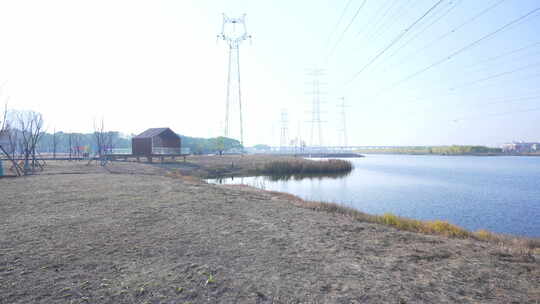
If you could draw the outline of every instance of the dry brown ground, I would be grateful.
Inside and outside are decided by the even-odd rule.
[[[114,164],[108,170],[71,163],[50,163],[44,175],[0,180],[0,303],[535,303],[540,302],[540,264],[538,260],[511,254],[492,244],[471,240],[461,240],[400,231],[381,225],[362,222],[340,215],[314,211],[293,205],[286,196],[245,187],[229,187],[204,184],[189,178],[172,178],[163,176],[163,169],[148,165]]]

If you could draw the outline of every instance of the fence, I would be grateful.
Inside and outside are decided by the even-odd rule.
[[[179,154],[177,155],[184,154],[190,154],[190,149],[188,148],[178,148],[160,147],[153,147],[152,150],[152,154],[157,155],[172,155]]]
[[[153,147],[152,150],[152,154],[155,155],[186,155],[190,154],[190,148],[179,148],[159,147]],[[131,155],[132,153],[132,149],[130,148],[117,148],[113,149],[107,150],[105,154],[122,155]]]
[[[110,151],[107,151],[106,155],[107,154],[124,154],[128,155],[132,154],[132,149],[130,148],[116,148],[114,149],[110,149]]]

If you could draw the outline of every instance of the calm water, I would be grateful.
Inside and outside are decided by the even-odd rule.
[[[381,214],[388,212],[407,217],[427,220],[438,219],[445,220],[471,230],[484,229],[502,233],[540,237],[540,157],[486,157],[440,156],[380,155],[367,155],[367,157],[353,160],[355,168],[349,176],[338,178],[318,178],[282,181],[273,181],[265,177],[232,178],[221,180],[222,183],[242,183],[270,190],[292,193],[306,199],[317,200],[341,203],[371,214]]]

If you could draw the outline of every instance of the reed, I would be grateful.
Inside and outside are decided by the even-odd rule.
[[[306,175],[313,174],[324,174],[349,173],[354,168],[351,162],[345,160],[333,159],[318,161],[303,159],[298,160],[277,160],[266,163],[258,170],[260,174],[283,176],[289,175],[302,174]]]

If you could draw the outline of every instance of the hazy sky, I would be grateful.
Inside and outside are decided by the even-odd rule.
[[[127,133],[139,133],[147,128],[167,126],[179,133],[192,136],[211,137],[222,135],[226,92],[227,45],[215,39],[221,28],[222,12],[232,17],[246,13],[247,28],[254,39],[241,45],[240,53],[246,145],[264,143],[278,145],[280,138],[280,111],[285,108],[289,115],[289,137],[302,136],[309,144],[311,100],[306,69],[315,67],[325,69],[324,102],[321,106],[323,123],[323,145],[338,144],[338,131],[341,127],[338,98],[345,97],[348,141],[352,145],[381,145],[498,144],[514,140],[540,141],[540,9],[538,0],[405,0],[235,1],[81,0],[49,1],[0,0],[0,67],[1,103],[9,96],[9,107],[17,109],[32,109],[43,113],[49,130],[90,132],[94,120],[103,117],[107,128]],[[530,12],[534,12],[521,21],[510,23]]]

